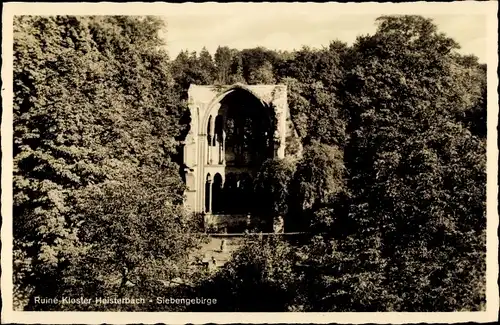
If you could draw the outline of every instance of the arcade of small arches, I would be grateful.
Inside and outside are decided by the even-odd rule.
[[[253,188],[253,179],[249,173],[242,173],[238,174],[234,173],[230,173],[226,175],[225,180],[220,173],[216,173],[213,177],[209,172],[206,177],[205,194],[205,212],[215,214],[240,214],[251,213],[252,211],[251,199],[254,195]]]

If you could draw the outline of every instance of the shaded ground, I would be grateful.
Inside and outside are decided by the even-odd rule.
[[[237,250],[241,243],[244,237],[232,237],[228,236],[222,237],[215,237],[211,236],[210,241],[202,246],[197,255],[200,257],[202,262],[206,262],[211,263],[215,258],[215,266],[220,267],[224,265],[230,258],[232,253]],[[223,248],[221,251],[221,245],[224,240],[225,243]]]
[[[203,245],[197,252],[193,254],[193,259],[198,265],[203,264],[209,268],[221,268],[231,257],[232,253],[236,251],[242,244],[245,238],[245,234],[241,233],[237,234],[231,233],[233,234],[213,234],[209,236],[209,242]],[[247,235],[253,236],[266,237],[270,235],[285,236],[287,240],[290,244],[300,246],[304,240],[308,238],[306,233],[286,233],[282,234],[264,233],[251,233]],[[225,244],[221,245],[224,240]]]

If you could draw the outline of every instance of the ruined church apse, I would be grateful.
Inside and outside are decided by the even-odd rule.
[[[191,119],[189,131],[184,142],[184,170],[186,183],[185,206],[193,212],[200,212],[209,215],[244,215],[253,214],[255,206],[254,181],[263,163],[269,158],[285,158],[289,145],[288,138],[298,139],[293,126],[290,122],[287,101],[287,89],[285,85],[247,85],[239,84],[222,86],[216,85],[192,85],[188,91],[188,102]]]
[[[237,89],[224,97],[220,102],[220,108],[214,122],[214,135],[210,134],[210,123],[207,127],[207,141],[213,141],[217,147],[217,163],[225,165],[223,175],[217,173],[213,176],[212,185],[206,184],[205,192],[205,210],[215,214],[240,214],[251,213],[255,204],[254,200],[253,181],[259,169],[266,159],[273,158],[274,153],[273,136],[274,127],[273,118],[273,110],[247,91],[241,89]],[[210,208],[210,200],[213,200]]]

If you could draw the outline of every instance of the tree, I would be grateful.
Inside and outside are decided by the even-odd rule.
[[[231,72],[231,66],[233,58],[233,52],[226,46],[223,47],[219,46],[216,51],[214,57],[215,64],[217,72],[217,82],[221,84],[228,84]]]
[[[275,61],[278,79],[287,78],[295,78],[300,82],[306,84],[312,84],[317,82],[321,82],[328,88],[334,89],[343,76],[343,62],[348,49],[346,44],[339,41],[332,41],[329,46],[321,49],[316,49],[305,47],[295,52],[292,57],[288,56],[283,60],[279,60]]]
[[[94,299],[99,297],[120,298],[139,295],[146,298],[166,294],[175,280],[187,283],[193,282],[188,252],[197,247],[201,240],[202,236],[188,235],[195,227],[193,218],[182,209],[182,188],[175,169],[159,172],[155,169],[144,169],[126,176],[122,179],[88,187],[78,196],[75,212],[81,213],[79,237],[86,244],[85,253],[70,261],[57,287],[59,296],[82,296]],[[134,305],[116,306],[116,310],[151,310],[154,306]],[[78,306],[84,310],[109,310],[109,306],[91,305]]]
[[[476,286],[484,277],[485,183],[485,141],[471,133],[457,117],[470,110],[480,96],[476,93],[463,91],[470,88],[470,72],[457,62],[455,50],[458,46],[453,40],[438,32],[431,20],[416,16],[390,16],[378,18],[379,26],[376,35],[358,38],[354,46],[355,57],[345,79],[345,105],[350,114],[349,132],[350,138],[345,154],[349,175],[349,187],[353,194],[351,215],[366,238],[381,235],[383,256],[392,256],[386,269],[394,294],[398,297],[397,310],[429,311],[433,310],[478,309],[484,299],[484,288]],[[450,265],[449,261],[462,266],[458,269]]]
[[[187,92],[191,84],[206,85],[212,84],[215,79],[215,65],[209,52],[204,47],[198,56],[196,52],[181,51],[172,63],[172,69],[173,77],[177,85],[177,91],[181,93],[183,98],[187,98]]]
[[[345,145],[346,139],[345,129],[346,127],[346,120],[345,115],[342,110],[342,106],[336,94],[324,86],[322,82],[316,82],[311,84],[301,83],[292,78],[287,78],[282,80],[288,87],[288,99],[292,120],[300,138],[303,144],[307,145],[315,141],[341,148]]]
[[[240,53],[243,65],[243,75],[246,81],[250,83],[251,81],[255,83],[263,83],[263,81],[274,80],[274,77],[272,77],[272,72],[278,56],[274,51],[266,49],[262,47],[256,47],[258,48],[246,49],[241,51]],[[267,80],[254,79],[258,77],[259,78],[269,78]]]
[[[265,61],[261,66],[257,68],[250,71],[248,78],[248,84],[274,84],[276,81],[273,74],[273,67],[271,63],[267,61]]]
[[[308,144],[315,140],[326,144],[343,148],[346,141],[345,129],[347,121],[347,115],[343,108],[342,101],[343,95],[339,88],[343,80],[344,68],[344,62],[346,58],[347,49],[344,43],[333,41],[328,48],[316,49],[305,47],[295,52],[292,58],[278,61],[275,68],[277,80],[288,85],[288,100],[292,119],[304,144]]]
[[[293,213],[290,217],[290,222],[292,226],[303,231],[313,226],[320,225],[330,227],[334,221],[336,207],[335,203],[345,191],[344,180],[344,168],[342,152],[337,148],[322,144],[315,141],[304,148],[303,156],[297,165],[297,169],[291,184],[291,191],[289,204]],[[330,209],[327,214],[323,209]],[[316,219],[321,215],[321,220]]]
[[[233,50],[232,60],[231,67],[231,75],[229,79],[230,83],[230,84],[239,83],[246,83],[245,77],[244,76],[243,65],[243,61],[241,53],[236,50]]]
[[[355,234],[335,238],[328,234],[317,234],[312,237],[310,241],[298,249],[300,271],[297,298],[293,303],[296,311],[305,312],[309,311],[320,312],[355,312],[394,311],[395,296],[388,290],[388,282],[384,269],[388,259],[381,255],[381,242],[379,237],[360,237]]]
[[[274,237],[268,237],[263,239],[251,238],[245,238],[241,244],[241,248],[234,253],[226,265],[212,278],[199,285],[196,290],[196,296],[217,298],[217,304],[209,306],[193,306],[194,311],[245,312],[274,312],[287,311],[293,308],[293,303],[298,293],[297,278],[295,271],[296,255],[293,248],[285,240]],[[260,299],[254,299],[257,295]]]
[[[284,217],[288,212],[289,194],[290,184],[295,171],[295,163],[286,159],[278,159],[276,158],[265,161],[256,177],[255,184],[256,202],[260,202],[258,208],[258,214],[262,217],[271,219],[270,221],[279,216]]]
[[[203,84],[211,84],[215,81],[216,75],[216,67],[211,55],[206,48],[207,47],[203,47],[199,55],[198,62],[200,70],[202,71],[204,75],[203,79]]]
[[[182,188],[176,165],[171,161],[177,146],[176,137],[180,132],[179,119],[183,112],[179,94],[175,91],[167,56],[157,32],[162,28],[162,21],[151,17],[94,16],[82,17],[60,16],[48,17],[23,16],[15,18],[14,33],[14,239],[16,286],[26,299],[34,296],[51,297],[61,293],[67,283],[81,280],[84,274],[72,272],[78,269],[84,270],[89,259],[100,254],[102,259],[118,252],[118,247],[104,243],[118,240],[131,245],[143,245],[144,249],[131,252],[138,259],[150,260],[155,253],[146,237],[126,237],[115,231],[107,238],[90,236],[84,233],[94,228],[85,222],[92,219],[103,226],[98,210],[115,211],[119,214],[116,218],[108,218],[105,224],[110,230],[125,226],[120,221],[137,222],[137,230],[144,229],[149,221],[145,217],[151,210],[133,213],[139,206],[156,207],[159,203],[144,193],[155,193],[177,206]],[[163,210],[156,222],[166,229],[179,229],[174,222],[177,208]],[[100,286],[97,273],[88,273],[86,284],[88,288],[104,287],[110,295],[117,293],[112,286]],[[168,186],[136,180],[151,174],[163,175]],[[120,201],[126,199],[125,190],[131,190],[130,195],[139,200],[127,211]],[[194,246],[194,241],[187,235],[178,245],[185,248]],[[112,273],[121,271],[108,260],[109,264],[100,266]],[[189,252],[184,251],[175,256],[184,256]],[[163,260],[163,256],[156,256],[156,261]],[[166,238],[174,234],[167,231]]]
[[[486,138],[486,122],[487,112],[486,108],[487,98],[487,69],[485,64],[479,64],[477,57],[473,56],[466,56],[456,55],[455,58],[458,68],[456,72],[460,74],[460,79],[468,79],[471,81],[463,84],[463,94],[469,94],[471,102],[467,110],[457,116],[457,121],[464,123],[473,134],[481,138]]]

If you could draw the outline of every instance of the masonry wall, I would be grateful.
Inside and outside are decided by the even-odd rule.
[[[184,142],[184,150],[185,176],[187,188],[185,205],[193,212],[211,212],[206,210],[206,185],[208,179],[218,173],[224,178],[226,171],[225,164],[212,163],[206,160],[207,150],[212,150],[207,140],[207,125],[209,130],[208,120],[211,115],[215,118],[219,109],[221,100],[230,93],[238,89],[246,91],[254,96],[265,105],[273,110],[276,126],[273,137],[275,148],[275,156],[283,158],[287,156],[297,156],[301,153],[300,142],[290,117],[287,102],[287,89],[285,85],[247,85],[237,84],[224,86],[205,86],[191,85],[188,92],[191,117],[190,130]]]

